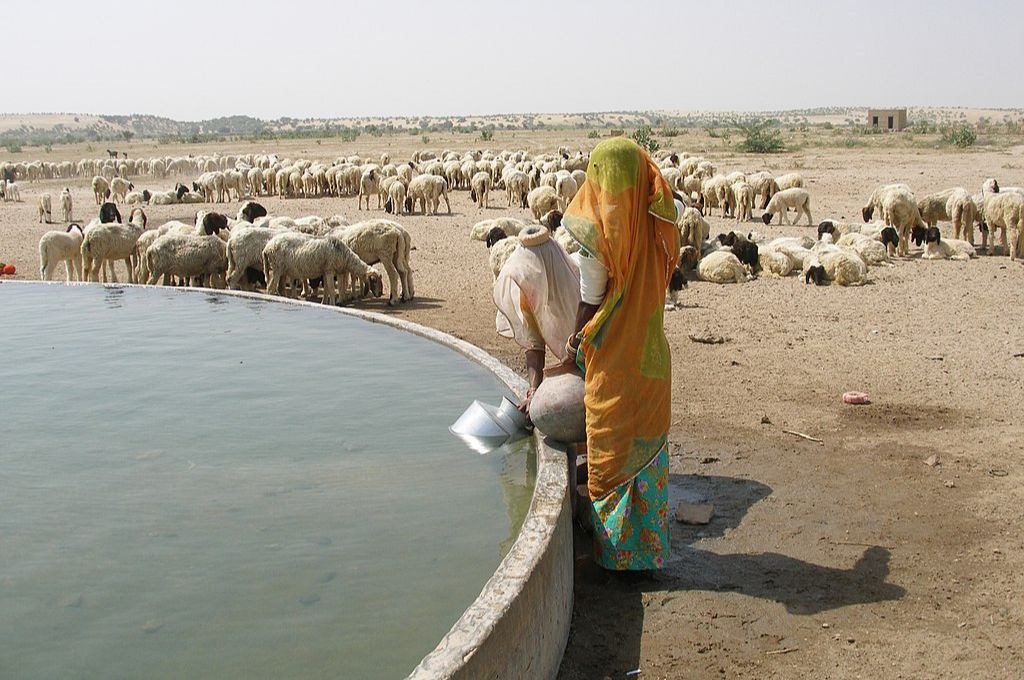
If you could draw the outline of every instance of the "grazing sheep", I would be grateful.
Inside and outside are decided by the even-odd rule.
[[[127,270],[129,283],[136,283],[132,260],[134,256],[136,243],[146,227],[146,215],[140,208],[133,209],[128,222],[124,224],[111,220],[106,222],[105,217],[114,217],[106,207],[110,206],[116,215],[116,209],[111,203],[105,203],[101,208],[100,223],[87,225],[81,249],[82,253],[84,278],[93,281],[98,281],[101,270],[106,283],[108,269],[103,266],[105,262],[109,262],[109,274],[112,281],[117,282],[116,273],[112,264],[118,260],[123,260]]]
[[[197,280],[199,286],[208,285],[214,288],[223,288],[226,266],[226,243],[218,233],[227,228],[228,218],[220,213],[206,213],[202,219],[201,228],[198,234],[168,233],[156,239],[145,254],[149,271],[149,284],[153,285],[162,277],[167,281],[170,276],[176,276],[186,281]]]
[[[410,265],[411,237],[402,226],[392,221],[381,219],[372,219],[346,227],[337,227],[329,233],[339,236],[342,240],[362,261],[371,266],[379,262],[384,268],[389,280],[389,305],[394,305],[400,301],[408,301],[414,299],[413,273]],[[401,284],[401,298],[398,293],[399,280]],[[366,278],[360,275],[360,280],[365,284]]]
[[[710,215],[710,210],[717,207],[722,209],[722,217],[726,217],[732,215],[732,196],[728,179],[724,176],[720,175],[716,175],[706,179],[701,183],[700,192],[703,203],[703,208],[706,213]]]
[[[699,261],[697,268],[699,278],[704,281],[722,284],[747,282],[752,278],[745,267],[733,253],[727,250],[721,250],[710,253]]]
[[[529,180],[529,176],[524,172],[512,169],[504,178],[507,197],[507,203],[509,207],[515,204],[524,209],[528,207]]]
[[[978,256],[973,245],[966,241],[958,239],[942,239],[939,228],[933,226],[926,229],[924,254],[923,252],[922,259],[948,259],[965,261]]]
[[[84,237],[84,233],[80,225],[72,224],[64,231],[48,231],[41,238],[38,245],[40,261],[40,275],[42,280],[53,280],[57,265],[61,262],[65,263],[66,279],[69,283],[72,279],[72,270],[74,274],[74,280],[79,281],[83,280],[81,260],[81,247]]]
[[[767,225],[771,223],[775,213],[780,213],[780,223],[795,224],[799,221],[801,214],[806,214],[808,227],[812,225],[811,206],[810,194],[805,189],[799,188],[790,188],[781,190],[770,199],[761,220]],[[787,212],[791,207],[797,214],[792,223],[789,222]]]
[[[912,191],[908,185],[901,183],[893,183],[895,184],[884,185],[873,190],[861,212],[864,222],[870,222],[876,210],[883,213],[882,218],[886,224],[892,225],[890,218],[884,214],[884,208],[883,204],[887,196],[895,192],[899,192],[912,195]]]
[[[865,222],[870,220],[875,209],[881,208],[884,224],[896,228],[899,238],[898,255],[905,256],[909,253],[909,246],[911,239],[911,231],[915,228],[925,228],[918,206],[913,194],[905,184],[892,184],[877,189],[872,194],[862,212]]]
[[[440,199],[443,198],[447,207],[448,214],[451,214],[451,207],[448,197],[448,185],[444,177],[428,174],[424,174],[413,178],[408,187],[406,202],[406,211],[411,213],[414,209],[416,202],[420,203],[422,215],[430,214],[437,215],[439,207]]]
[[[471,179],[470,183],[471,191],[471,200],[476,204],[478,208],[487,208],[489,192],[491,187],[491,177],[489,173],[481,171],[474,174]]]
[[[45,221],[48,225],[52,220],[52,208],[51,195],[48,193],[44,193],[39,196],[38,208],[39,220],[40,224]]]
[[[785,174],[775,178],[775,183],[779,191],[780,191],[792,188],[805,188],[805,183],[803,177],[798,173],[792,173]]]
[[[527,197],[527,203],[533,215],[535,220],[539,220],[545,214],[549,212],[560,208],[560,200],[554,188],[549,186],[540,186],[530,191]]]
[[[405,213],[407,190],[405,182],[397,177],[391,177],[387,179],[394,179],[387,188],[388,198],[385,207],[387,212],[401,215]]]
[[[1024,201],[1024,195],[1003,190],[998,193],[987,194],[984,199],[983,214],[983,248],[989,253],[989,238],[995,239],[994,229],[1001,229],[1001,242],[1004,252],[1008,252],[1011,260],[1015,260],[1018,255],[1024,256]],[[1008,248],[1007,235],[1008,228],[1012,233],[1012,245]]]
[[[380,275],[360,259],[337,235],[313,236],[291,233],[284,233],[273,237],[263,251],[264,270],[269,273],[268,292],[281,292],[282,284],[296,280],[307,281],[322,278],[324,289],[322,304],[337,305],[338,297],[334,281],[336,276],[344,282],[350,274],[367,284],[371,289],[379,290],[381,282]],[[296,287],[292,286],[290,290],[291,297],[295,297]]]
[[[110,185],[106,178],[99,176],[94,176],[91,184],[95,200],[97,205],[102,205],[105,200],[110,196]]]
[[[961,239],[962,235],[969,242],[973,244],[974,238],[973,225],[976,219],[976,207],[969,193],[965,189],[957,187],[928,195],[918,201],[918,206],[923,222],[929,227],[935,227],[939,221],[952,221],[954,228],[954,239]]]
[[[273,237],[287,230],[281,228],[249,226],[243,226],[232,230],[226,245],[227,272],[226,279],[227,286],[232,289],[253,289],[253,284],[261,282],[266,285],[262,254],[265,247]]]
[[[60,197],[61,201],[62,221],[67,222],[71,222],[72,218],[72,197],[69,188],[65,187],[62,191]]]
[[[766,208],[769,201],[773,195],[779,191],[779,186],[770,171],[761,171],[756,173],[748,174],[746,181],[750,184],[753,189],[755,197],[761,197],[760,210]]]
[[[680,240],[681,246],[691,245],[700,252],[701,245],[710,235],[710,226],[697,208],[688,207],[678,213],[677,218],[677,225],[680,231]]]

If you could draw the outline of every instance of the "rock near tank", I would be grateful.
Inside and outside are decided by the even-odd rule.
[[[586,440],[584,396],[584,379],[576,373],[547,377],[536,390],[530,405],[530,417],[535,427],[548,436],[556,440],[569,443]]]

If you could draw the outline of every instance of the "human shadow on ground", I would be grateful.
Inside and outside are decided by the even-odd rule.
[[[699,540],[723,537],[727,531],[737,527],[752,506],[770,495],[773,489],[756,481],[731,477],[670,474],[670,494],[672,555],[667,568],[649,578],[639,579],[603,571],[590,558],[591,538],[578,529],[575,536],[576,562],[574,590],[575,598],[572,629],[558,678],[619,677],[638,668],[644,615],[642,595],[646,592],[727,591],[779,602],[792,614],[811,614],[855,604],[901,599],[906,590],[887,581],[890,552],[879,546],[869,547],[849,569],[822,566],[777,553],[721,554],[692,547]],[[709,525],[696,527],[683,525],[674,520],[674,510],[681,501],[713,503],[716,513]]]

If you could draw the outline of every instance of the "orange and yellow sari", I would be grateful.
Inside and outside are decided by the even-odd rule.
[[[585,403],[587,415],[588,483],[595,537],[595,558],[603,567],[622,571],[662,568],[669,554],[667,437],[671,418],[671,359],[663,328],[664,295],[679,252],[679,235],[675,224],[676,210],[670,188],[647,153],[629,139],[619,138],[600,143],[591,154],[586,181],[566,212],[562,224],[590,255],[599,259],[609,273],[607,292],[595,316],[584,328],[579,354],[585,375]]]

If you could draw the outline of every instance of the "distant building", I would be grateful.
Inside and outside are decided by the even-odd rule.
[[[900,131],[907,127],[907,109],[869,109],[867,113],[867,124],[871,127],[875,127],[890,131]]]

